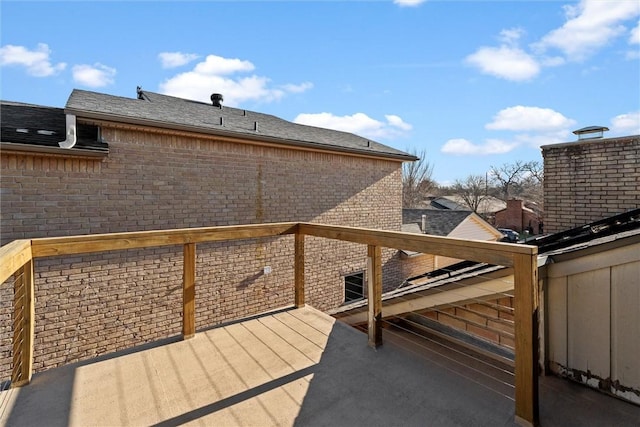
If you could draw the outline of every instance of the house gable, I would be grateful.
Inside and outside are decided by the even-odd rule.
[[[501,233],[476,214],[473,213],[466,218],[453,230],[449,233],[448,237],[451,237],[474,240],[489,240],[494,241],[504,237]]]

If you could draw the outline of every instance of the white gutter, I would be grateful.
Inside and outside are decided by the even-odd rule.
[[[66,114],[66,140],[59,142],[59,146],[63,148],[68,149],[73,148],[77,141],[76,122],[76,116],[71,114]]]

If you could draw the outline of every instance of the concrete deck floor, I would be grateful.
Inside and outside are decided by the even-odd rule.
[[[514,425],[514,401],[506,395],[494,392],[451,369],[432,363],[390,341],[376,351],[367,347],[366,335],[312,308],[305,308],[276,313],[198,333],[194,338],[107,358],[65,366],[34,375],[31,385],[0,393],[0,424],[12,426],[36,426],[141,425],[172,426],[184,424],[214,426],[361,426],[505,426]],[[541,426],[636,425],[640,424],[640,408],[556,378],[544,378],[541,384]]]

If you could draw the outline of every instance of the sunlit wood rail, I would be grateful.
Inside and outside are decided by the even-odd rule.
[[[538,423],[538,378],[537,365],[538,343],[538,309],[537,248],[532,246],[466,240],[389,231],[329,225],[290,222],[279,223],[148,231],[17,240],[0,248],[0,284],[14,276],[14,329],[12,386],[26,385],[31,379],[33,352],[34,310],[34,288],[33,259],[54,256],[96,253],[108,251],[183,245],[183,303],[182,335],[186,339],[195,335],[196,265],[196,245],[200,243],[294,235],[294,304],[298,307],[305,305],[304,285],[305,236],[333,239],[367,245],[368,328],[369,344],[374,347],[382,344],[382,271],[381,248],[393,248],[506,266],[514,268],[516,357],[515,378],[515,413],[518,421],[533,425]]]

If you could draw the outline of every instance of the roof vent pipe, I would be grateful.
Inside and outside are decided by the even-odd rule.
[[[426,214],[423,214],[421,218],[422,220],[422,233],[425,234],[426,234],[427,219]]]
[[[58,143],[60,147],[67,149],[73,148],[77,141],[76,120],[76,115],[66,114],[66,139]]]
[[[210,98],[214,107],[222,108],[223,96],[222,94],[217,93],[213,93]]]

